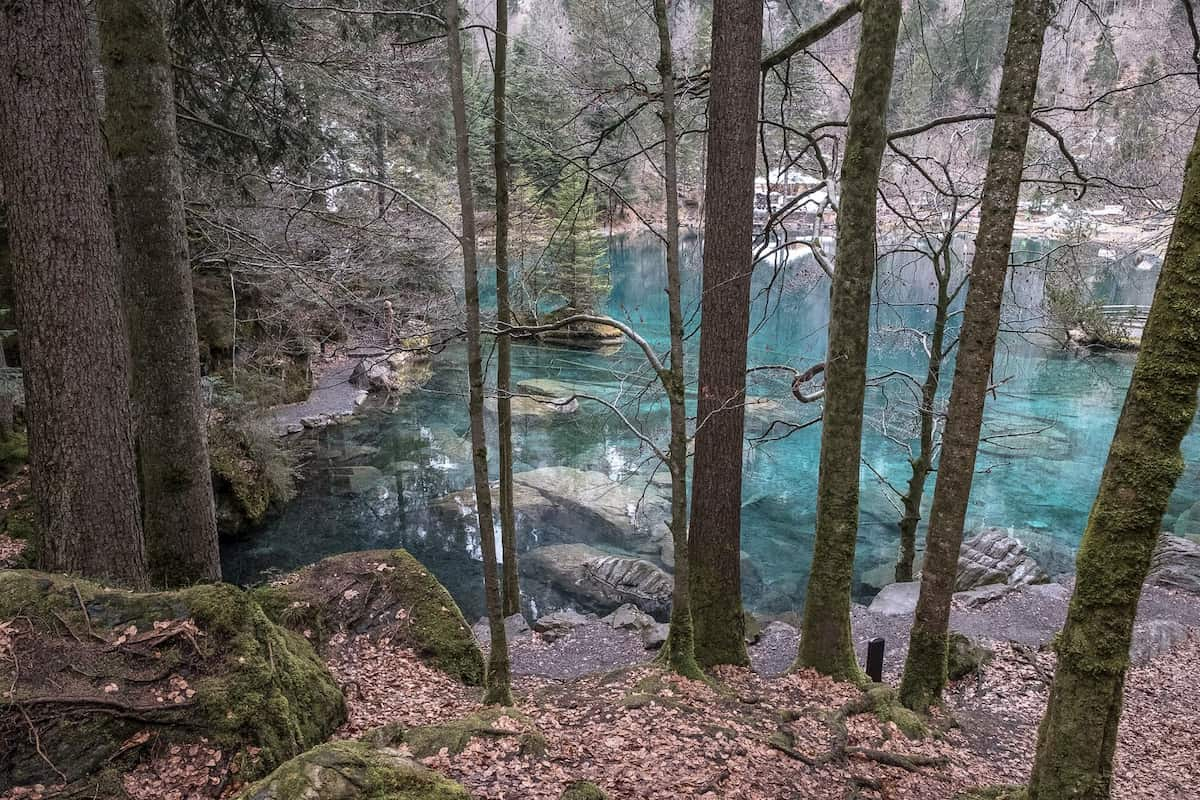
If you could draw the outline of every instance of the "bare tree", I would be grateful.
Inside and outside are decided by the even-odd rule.
[[[458,0],[447,0],[445,10],[450,92],[455,131],[456,170],[462,221],[462,230],[459,239],[463,255],[469,390],[469,408],[473,474],[483,562],[485,600],[488,614],[491,642],[485,702],[491,704],[512,705],[510,669],[501,600],[489,479],[483,409],[484,380],[480,341],[481,331],[476,239],[469,139],[462,68]]]
[[[740,582],[740,530],[747,336],[749,332],[754,173],[759,63],[762,35],[762,0],[718,0],[714,3],[704,219],[703,276],[696,442],[688,550],[696,655],[700,665],[747,664]]]
[[[221,579],[220,560],[200,382],[198,346],[176,134],[171,57],[159,0],[104,0],[99,4],[100,34],[106,89],[106,137],[113,166],[115,216],[131,345],[131,383],[147,563],[152,584],[170,586]]]
[[[876,197],[887,134],[885,125],[899,25],[900,0],[865,0],[841,178],[836,268],[833,274],[817,503],[816,540],[805,605],[803,628],[797,663],[841,679],[857,679],[862,675],[855,658],[850,626],[851,581],[858,528],[859,480],[871,299],[876,262]]]
[[[922,711],[939,696],[947,680],[947,634],[951,599],[956,579],[958,558],[994,355],[1026,149],[1038,79],[1045,31],[1055,11],[1052,0],[1015,0],[1012,13],[982,202],[980,223],[960,335],[954,375],[927,538],[920,592],[900,694],[903,704]]]
[[[139,589],[147,584],[129,402],[128,340],[121,306],[118,258],[106,186],[105,159],[92,72],[94,57],[83,6],[72,0],[49,2],[11,2],[0,5],[0,48],[5,54],[5,75],[0,81],[0,177],[3,181],[12,245],[16,305],[28,410],[32,484],[40,536],[39,561],[42,568],[107,579]]]

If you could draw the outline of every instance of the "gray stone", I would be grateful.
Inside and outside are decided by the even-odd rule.
[[[615,629],[642,630],[657,624],[654,618],[644,612],[630,602],[622,605],[601,620]]]
[[[868,608],[869,612],[890,616],[905,616],[913,614],[915,610],[920,589],[920,581],[893,583],[883,588],[875,597]]]
[[[952,599],[955,605],[969,609],[977,608],[1004,597],[1017,590],[1017,587],[1006,584],[988,584],[977,588],[964,591],[955,592]]]
[[[525,421],[555,418],[565,414],[573,414],[579,410],[579,402],[572,397],[556,398],[537,398],[522,396],[515,396],[510,399],[510,406],[513,419]],[[497,414],[497,398],[487,398],[484,402],[484,409],[490,414]]]
[[[529,633],[531,629],[523,614],[517,613],[505,618],[504,620],[506,636],[509,640],[516,639]]]
[[[1027,551],[1023,544],[1004,528],[983,528],[961,545],[955,590],[964,591],[991,584],[1003,584],[1018,586],[1047,582],[1049,578]]]
[[[1200,543],[1177,536],[1163,535],[1154,554],[1146,583],[1166,588],[1200,594]]]
[[[673,587],[672,577],[650,562],[631,556],[612,555],[583,544],[566,544],[541,547],[530,551],[521,561],[521,568],[528,575],[545,582],[585,604],[598,610],[614,609],[629,602],[648,614],[665,618],[669,610]]]
[[[568,609],[541,616],[534,622],[533,629],[541,634],[548,641],[553,641],[567,634],[576,628],[589,622],[594,617],[590,617],[573,610]]]
[[[665,623],[655,623],[641,630],[641,637],[644,647],[649,650],[660,648],[667,640],[669,633],[669,625]]]
[[[1188,639],[1189,629],[1179,621],[1157,619],[1135,625],[1130,655],[1135,663],[1144,663],[1167,653]]]

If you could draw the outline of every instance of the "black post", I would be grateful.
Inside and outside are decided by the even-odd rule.
[[[865,670],[867,675],[874,683],[882,683],[883,662],[885,643],[885,639],[877,637],[869,641],[868,644]]]

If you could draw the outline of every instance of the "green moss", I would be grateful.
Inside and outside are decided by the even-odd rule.
[[[908,739],[915,739],[922,738],[928,734],[928,729],[921,717],[900,703],[894,690],[885,686],[877,685],[867,689],[866,694],[872,711],[883,723],[892,722]]]
[[[964,635],[953,632],[949,635],[947,664],[947,675],[950,680],[957,680],[977,672],[990,661],[994,654],[992,650],[973,643]]]
[[[520,753],[540,758],[545,754],[546,744],[544,737],[534,728],[531,721],[515,709],[498,707],[486,707],[475,713],[462,718],[435,725],[404,728],[400,726],[387,726],[370,733],[368,739],[372,744],[389,746],[404,743],[415,758],[424,758],[435,755],[444,750],[452,756],[463,752],[473,739],[487,736],[496,737],[518,737],[520,744]],[[517,721],[521,726],[520,730],[512,731],[497,727],[497,721],[502,717]]]
[[[372,745],[361,741],[339,741],[321,745],[283,764],[270,775],[236,795],[238,800],[294,800],[299,797],[314,800],[469,800],[470,796],[462,786],[423,767],[392,748]]]
[[[0,480],[7,480],[14,476],[18,471],[28,460],[28,441],[25,431],[14,431],[5,439],[0,439]]]
[[[106,588],[92,582],[36,572],[15,570],[0,572],[0,620],[21,614],[39,631],[42,646],[54,651],[55,636],[70,642],[69,649],[91,644],[97,653],[82,658],[104,674],[117,676],[144,668],[144,655],[107,646],[131,625],[143,632],[154,631],[156,623],[192,620],[199,634],[176,637],[154,645],[159,672],[183,677],[195,695],[177,709],[167,704],[144,721],[85,710],[41,730],[41,747],[53,749],[56,765],[75,779],[106,765],[130,734],[149,727],[168,740],[205,737],[230,751],[258,748],[256,758],[245,766],[243,775],[270,768],[327,738],[345,718],[344,702],[338,687],[308,642],[270,621],[258,603],[241,589],[225,584],[202,585],[171,592],[135,593]],[[16,683],[16,698],[45,695],[50,689],[35,672]],[[15,740],[8,758],[46,770],[43,760],[27,745]]]
[[[1027,800],[1028,796],[1027,788],[1020,786],[987,786],[973,789],[955,795],[954,800]]]
[[[607,800],[607,795],[595,784],[589,781],[576,781],[568,786],[560,796],[560,800]]]

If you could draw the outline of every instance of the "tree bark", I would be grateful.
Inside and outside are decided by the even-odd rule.
[[[1057,664],[1048,705],[1041,727],[1029,792],[1029,800],[1106,800],[1110,795],[1113,760],[1133,628],[1139,598],[1159,537],[1161,521],[1184,464],[1180,445],[1195,417],[1200,379],[1200,129],[1187,163],[1182,196],[1131,382],[1077,558],[1076,583],[1064,628],[1056,641]]]
[[[113,167],[115,217],[131,349],[131,382],[147,565],[152,584],[170,587],[220,579],[221,573],[200,376],[199,357],[175,123],[171,60],[160,0],[101,0],[99,28],[106,87],[106,136]]]
[[[913,581],[917,529],[921,519],[921,506],[928,476],[933,468],[933,455],[935,447],[936,417],[935,403],[940,382],[942,364],[945,357],[945,334],[952,297],[949,287],[952,270],[953,233],[942,240],[941,251],[931,254],[938,292],[926,374],[921,387],[920,428],[918,452],[910,462],[910,476],[907,489],[902,498],[903,513],[899,524],[900,546],[895,572],[896,582]]]
[[[501,333],[497,345],[497,406],[499,449],[499,494],[503,572],[503,613],[505,617],[521,613],[513,487],[513,439],[511,405],[511,338],[502,332],[513,323],[510,300],[509,243],[509,194],[506,125],[506,99],[508,24],[507,0],[496,0],[496,30],[494,88],[494,150],[496,193],[495,245],[497,298],[497,322]]]
[[[865,0],[840,187],[836,265],[832,283],[821,450],[817,497],[816,539],[806,599],[798,663],[839,679],[858,680],[863,676],[855,658],[850,626],[851,583],[858,526],[859,478],[871,300],[876,261],[876,196],[887,133],[885,125],[900,17],[900,0]]]
[[[483,414],[484,379],[480,340],[481,330],[474,204],[471,181],[470,150],[462,69],[458,0],[446,0],[445,15],[448,50],[449,83],[455,133],[456,173],[462,220],[462,231],[459,238],[463,253],[469,392],[470,431],[473,455],[472,463],[483,564],[485,601],[488,613],[491,645],[485,702],[489,704],[512,705],[510,669],[501,601]]]
[[[701,665],[731,664],[748,665],[740,582],[740,530],[746,359],[752,269],[753,203],[759,63],[762,37],[762,0],[715,0],[713,5],[711,79],[705,191],[699,380],[691,520],[688,550],[696,658]]]
[[[12,244],[17,315],[28,409],[31,476],[41,540],[38,555],[41,568],[110,580],[136,589],[147,585],[129,402],[128,338],[121,308],[118,260],[106,185],[104,155],[92,68],[94,57],[82,4],[69,0],[17,0],[0,4],[0,177],[4,183]]]
[[[1052,0],[1014,0],[984,188],[979,229],[960,334],[955,369],[926,544],[921,587],[900,694],[904,705],[922,711],[939,696],[947,680],[947,634],[950,608],[985,403],[993,361],[1031,115],[1037,87],[1044,34],[1054,11]]]
[[[659,39],[659,58],[657,66],[661,84],[661,118],[664,136],[664,186],[666,197],[666,259],[670,346],[670,364],[660,377],[665,387],[669,406],[670,428],[668,464],[671,480],[671,510],[670,527],[675,555],[675,572],[669,636],[662,655],[670,668],[682,675],[701,678],[702,674],[695,657],[694,636],[689,588],[688,526],[687,517],[687,443],[684,356],[684,327],[682,310],[679,242],[680,234],[678,199],[677,133],[675,117],[675,87],[672,47],[667,0],[654,0],[654,13]]]

